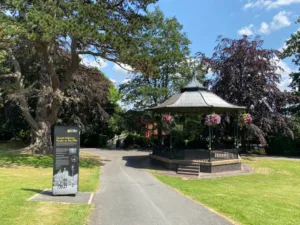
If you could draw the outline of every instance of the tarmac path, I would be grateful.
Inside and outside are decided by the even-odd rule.
[[[210,211],[201,205],[182,195],[159,181],[144,169],[147,162],[149,152],[113,150],[89,150],[87,149],[83,151],[92,153],[101,157],[101,165],[100,188],[94,196],[93,202],[95,208],[90,219],[90,225],[228,225],[232,223]]]

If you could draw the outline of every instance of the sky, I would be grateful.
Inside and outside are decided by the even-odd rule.
[[[230,38],[237,39],[244,35],[253,36],[260,35],[264,42],[264,48],[269,48],[281,50],[284,46],[286,40],[289,39],[290,35],[298,30],[300,24],[295,23],[300,15],[300,0],[159,0],[157,4],[164,13],[166,17],[176,17],[183,26],[183,32],[186,32],[192,43],[190,47],[192,55],[199,51],[203,52],[210,57],[216,44],[216,40],[219,35]],[[98,67],[102,71],[117,85],[127,81],[132,76],[125,70],[113,63],[101,59],[97,59],[98,63],[92,57],[83,59],[83,63],[89,65]],[[292,64],[290,59],[286,59],[277,63],[284,69],[284,72],[280,72],[282,76],[282,80],[278,87],[282,90],[288,89],[288,85],[290,81],[288,74],[298,69]],[[129,70],[130,66],[123,65]],[[152,5],[149,9],[153,8]]]

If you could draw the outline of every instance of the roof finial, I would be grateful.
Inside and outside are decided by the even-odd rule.
[[[197,71],[194,70],[192,73],[192,78],[188,84],[183,88],[182,87],[181,92],[188,91],[194,91],[203,90],[207,90],[206,86],[205,88],[201,83],[200,84],[196,76],[197,75]]]
[[[196,71],[194,70],[192,74],[194,74],[192,76],[192,80],[197,80],[196,75]]]

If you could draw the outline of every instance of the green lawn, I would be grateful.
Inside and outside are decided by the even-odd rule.
[[[17,147],[12,147],[11,144],[4,146],[0,143],[0,225],[30,225],[34,224],[43,225],[62,225],[66,224],[79,225],[86,224],[91,209],[91,205],[68,204],[41,202],[30,202],[26,200],[41,191],[52,186],[52,168],[53,162],[51,156],[35,156],[13,152],[9,152],[7,149],[17,148],[20,145],[14,145]],[[94,191],[98,188],[99,172],[99,158],[86,154],[81,154],[80,177],[79,191]]]
[[[300,161],[281,160],[259,159],[254,159],[243,159],[245,163],[250,164],[255,171],[255,174],[242,175],[238,176],[210,179],[203,179],[183,180],[177,177],[172,177],[160,175],[154,173],[157,178],[168,185],[178,190],[182,193],[203,204],[217,211],[235,221],[241,224],[262,225],[300,225]]]

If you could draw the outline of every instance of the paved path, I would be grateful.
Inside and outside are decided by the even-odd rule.
[[[231,223],[208,210],[204,207],[187,198],[168,187],[157,180],[143,168],[143,164],[147,162],[147,152],[127,151],[103,150],[84,150],[91,153],[96,154],[101,156],[102,164],[100,182],[100,190],[95,194],[93,202],[96,207],[93,212],[90,223],[92,225],[184,225],[227,225]]]

